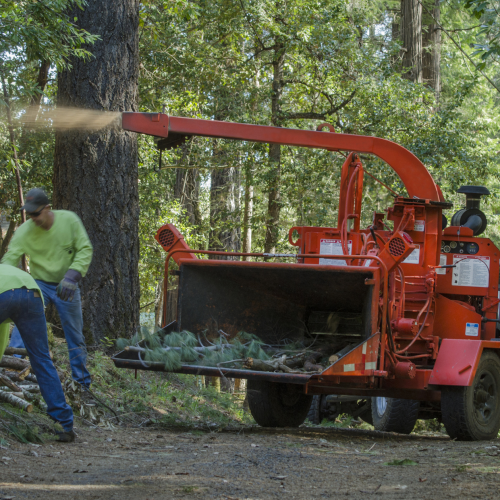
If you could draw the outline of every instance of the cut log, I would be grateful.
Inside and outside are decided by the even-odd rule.
[[[320,372],[324,370],[323,366],[317,364],[313,364],[310,360],[306,360],[304,364],[304,369],[307,371],[315,371]]]
[[[33,412],[33,405],[30,403],[16,396],[11,393],[3,392],[5,391],[0,391],[0,401],[8,403],[29,413]]]
[[[24,380],[30,373],[31,369],[31,365],[30,365],[27,367],[19,373],[19,379],[24,381]]]
[[[21,390],[19,386],[17,385],[6,376],[5,375],[0,373],[0,386],[5,386],[9,388],[15,392],[20,392]]]
[[[7,347],[5,350],[4,355],[8,355],[10,356],[15,355],[28,356],[28,353],[26,349],[22,348]]]
[[[10,356],[3,356],[0,362],[0,367],[2,367],[22,371],[30,365],[29,361],[14,357]]]
[[[283,363],[285,356],[282,357],[275,359],[265,361],[260,359],[250,358],[245,359],[244,367],[250,369],[257,371],[267,371],[271,372],[280,370],[286,373],[294,371]]]
[[[40,393],[40,389],[39,385],[32,384],[28,385],[22,385],[20,384],[19,386],[21,390],[26,391],[33,393]]]

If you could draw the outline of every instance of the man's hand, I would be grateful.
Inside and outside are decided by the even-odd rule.
[[[64,278],[61,281],[57,287],[56,292],[58,297],[65,301],[72,301],[74,297],[75,292],[78,286],[78,282],[81,280],[82,276],[80,272],[70,269],[66,273]]]

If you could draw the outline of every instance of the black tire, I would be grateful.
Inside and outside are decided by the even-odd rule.
[[[372,397],[372,415],[373,425],[376,430],[388,432],[394,432],[402,434],[410,434],[415,426],[418,416],[420,402],[414,400],[394,398],[390,398]]]
[[[257,424],[263,427],[276,427],[278,426],[275,418],[273,417],[270,402],[270,394],[268,387],[269,382],[256,380],[247,380],[247,395],[249,408],[251,413]]]
[[[450,438],[464,441],[489,440],[496,438],[500,428],[500,360],[496,353],[485,351],[482,355],[472,385],[468,387],[442,387],[441,400],[442,421]]]
[[[316,425],[320,425],[323,419],[321,412],[321,401],[322,395],[315,395],[312,400],[310,408],[307,415],[307,419],[312,423]]]
[[[305,420],[309,411],[313,397],[309,395],[304,394],[301,387],[294,384],[285,384],[262,381],[249,381],[248,386],[248,398],[250,410],[254,418],[258,424],[264,427],[297,427],[302,424]]]

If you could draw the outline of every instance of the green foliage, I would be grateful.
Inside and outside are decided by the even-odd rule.
[[[480,0],[465,0],[465,7],[470,10],[476,20],[481,22],[476,28],[476,43],[470,44],[475,50],[471,55],[480,57],[481,63],[478,65],[480,69],[484,69],[488,59],[497,62],[500,55],[500,21],[499,16],[500,2],[494,0],[490,1]]]
[[[146,328],[142,329],[130,339],[117,339],[117,347],[121,349],[139,344],[145,348],[145,352],[138,352],[140,359],[146,362],[163,362],[166,371],[176,371],[184,364],[192,363],[207,366],[218,366],[222,364],[229,364],[233,361],[240,365],[243,360],[249,357],[266,360],[271,357],[262,349],[264,344],[256,336],[243,332],[230,341],[222,335],[207,348],[201,351],[193,349],[202,347],[197,337],[189,331],[173,332],[163,335],[161,330],[151,334]],[[243,344],[247,339],[252,339]]]

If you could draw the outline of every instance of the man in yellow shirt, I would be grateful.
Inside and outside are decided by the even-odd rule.
[[[86,273],[91,262],[93,250],[89,238],[81,221],[75,213],[63,210],[51,210],[46,193],[41,189],[36,188],[29,191],[26,196],[26,203],[22,208],[30,218],[17,229],[1,262],[1,263],[16,267],[22,254],[30,255],[30,271],[42,293],[45,304],[53,303],[57,309],[68,346],[72,376],[84,389],[88,389],[91,383],[91,378],[86,366],[87,352],[83,331],[83,323],[79,282]],[[24,347],[17,327],[12,333],[10,347]]]
[[[8,339],[10,319],[14,322],[27,349],[31,365],[36,375],[42,396],[47,404],[47,412],[52,419],[60,424],[63,430],[57,432],[59,441],[66,442],[74,441],[75,435],[73,428],[73,413],[66,401],[59,377],[50,357],[49,352],[46,324],[41,292],[35,281],[30,275],[15,267],[0,264],[0,359],[2,356]]]

